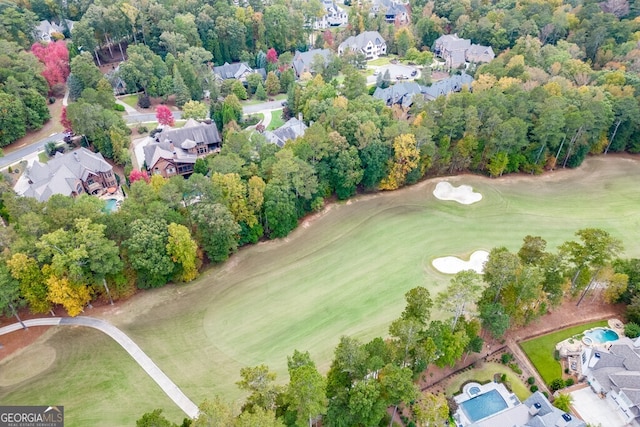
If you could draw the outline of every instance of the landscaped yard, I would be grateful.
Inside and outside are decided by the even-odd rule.
[[[508,366],[498,363],[485,363],[480,367],[465,371],[460,374],[455,376],[447,385],[445,392],[449,396],[459,393],[463,384],[469,381],[475,381],[481,383],[485,383],[493,380],[495,373],[506,374],[509,385],[513,393],[522,401],[529,397],[531,393],[527,385],[521,381],[519,377]]]
[[[396,55],[389,55],[387,56],[383,56],[376,59],[367,61],[367,65],[378,66],[386,65],[390,63],[391,60],[396,59]]]
[[[145,291],[109,310],[106,318],[125,331],[196,404],[217,394],[230,401],[244,396],[236,386],[240,368],[264,363],[277,373],[279,382],[287,381],[287,357],[296,349],[309,352],[322,371],[327,371],[340,336],[349,335],[364,341],[387,333],[389,323],[400,315],[405,304],[403,294],[417,285],[427,286],[433,296],[446,287],[451,278],[431,268],[433,258],[452,254],[465,258],[474,250],[503,246],[517,251],[526,235],[540,235],[548,241],[548,249],[554,251],[560,243],[573,238],[576,230],[587,227],[602,227],[625,243],[625,257],[640,257],[640,228],[636,225],[640,187],[640,159],[612,156],[589,159],[578,171],[558,171],[542,177],[519,176],[496,179],[467,175],[429,180],[403,190],[361,197],[350,202],[331,205],[327,212],[309,220],[286,238],[242,249],[227,262],[209,269],[194,283]],[[15,404],[61,403],[73,416],[67,421],[68,426],[113,426],[109,419],[96,420],[96,413],[117,412],[121,425],[133,425],[143,412],[162,406],[175,423],[183,417],[125,353],[120,354],[107,338],[99,339],[93,334],[59,330],[41,343],[57,349],[55,365],[36,375],[30,373],[34,356],[17,358],[9,364],[0,360],[0,374],[8,371],[24,373],[14,384],[0,387],[0,401]],[[473,206],[435,200],[432,191],[440,180],[470,185],[484,197]],[[87,308],[84,314],[90,316],[95,312]]]
[[[544,381],[548,384],[555,379],[562,377],[562,370],[560,362],[554,358],[554,353],[556,344],[575,335],[579,334],[588,329],[599,326],[607,326],[607,321],[605,320],[585,324],[568,328],[527,341],[520,343],[520,345],[542,377]]]
[[[119,100],[130,106],[134,108],[137,108],[138,96],[137,94],[130,94],[132,95],[127,95],[123,97],[119,98]]]
[[[267,100],[260,100],[253,98],[247,100],[241,101],[242,106],[256,105],[268,102]],[[287,98],[287,94],[279,94],[277,95],[269,98],[278,101],[286,100]]]
[[[271,121],[268,126],[266,130],[270,130],[268,131],[274,130],[278,128],[284,124],[284,121],[282,117],[282,109],[277,110],[271,111]]]

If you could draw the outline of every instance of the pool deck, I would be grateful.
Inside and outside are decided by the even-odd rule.
[[[509,392],[504,385],[500,383],[490,382],[486,384],[481,384],[474,382],[465,384],[462,393],[454,397],[455,402],[460,406],[454,416],[457,426],[488,426],[502,427],[493,423],[488,422],[497,415],[507,411],[511,411],[522,405],[520,401],[515,394]],[[461,404],[474,398],[493,390],[496,390],[504,400],[507,406],[506,408],[480,420],[474,421],[470,420],[462,408]],[[480,391],[473,389],[477,387]],[[486,422],[489,424],[484,424]]]

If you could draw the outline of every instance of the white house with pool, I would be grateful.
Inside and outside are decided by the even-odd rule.
[[[465,385],[462,393],[454,398],[459,407],[454,416],[457,427],[586,427],[584,421],[553,406],[542,393],[536,392],[522,402],[502,384],[493,382],[485,384],[481,384],[472,382]]]
[[[625,425],[640,427],[640,338],[633,340],[626,337],[622,337],[613,341],[605,348],[593,346],[584,346],[581,356],[581,375],[588,383],[592,391],[606,400],[612,410],[622,417]]]

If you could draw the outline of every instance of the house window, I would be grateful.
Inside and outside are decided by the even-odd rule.
[[[172,166],[170,166],[166,169],[167,173],[168,174],[175,174],[175,168]]]
[[[154,172],[152,173],[156,174],[160,174],[160,171],[158,167],[156,167],[155,169],[154,167]]]
[[[208,152],[208,148],[205,144],[204,146],[198,146],[197,149],[197,153],[200,154],[206,154]]]

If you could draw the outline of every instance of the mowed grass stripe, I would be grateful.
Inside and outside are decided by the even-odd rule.
[[[110,319],[130,335],[153,360],[197,403],[217,393],[233,400],[242,396],[235,385],[241,367],[265,362],[277,372],[281,381],[286,381],[286,357],[296,349],[310,352],[321,368],[327,369],[340,335],[351,335],[366,340],[379,335],[386,335],[389,323],[398,317],[404,306],[403,293],[419,284],[428,287],[434,296],[448,284],[450,277],[434,271],[430,261],[439,256],[454,255],[466,258],[475,250],[503,246],[516,251],[527,234],[539,235],[547,240],[549,250],[574,237],[575,230],[585,227],[602,227],[625,242],[627,256],[640,256],[640,230],[637,212],[640,205],[640,163],[636,158],[592,158],[578,171],[561,171],[539,177],[522,176],[493,179],[469,175],[437,179],[395,192],[364,196],[349,203],[335,204],[325,213],[302,225],[287,238],[243,249],[226,263],[211,269],[193,284],[167,287],[140,295],[120,308],[121,313]],[[444,179],[455,185],[466,184],[483,194],[483,201],[469,206],[435,200],[432,193],[437,182]],[[83,339],[68,344],[85,348]],[[140,415],[139,411],[128,414],[132,422]],[[93,349],[96,358],[108,357]],[[84,399],[100,399],[95,394]]]

